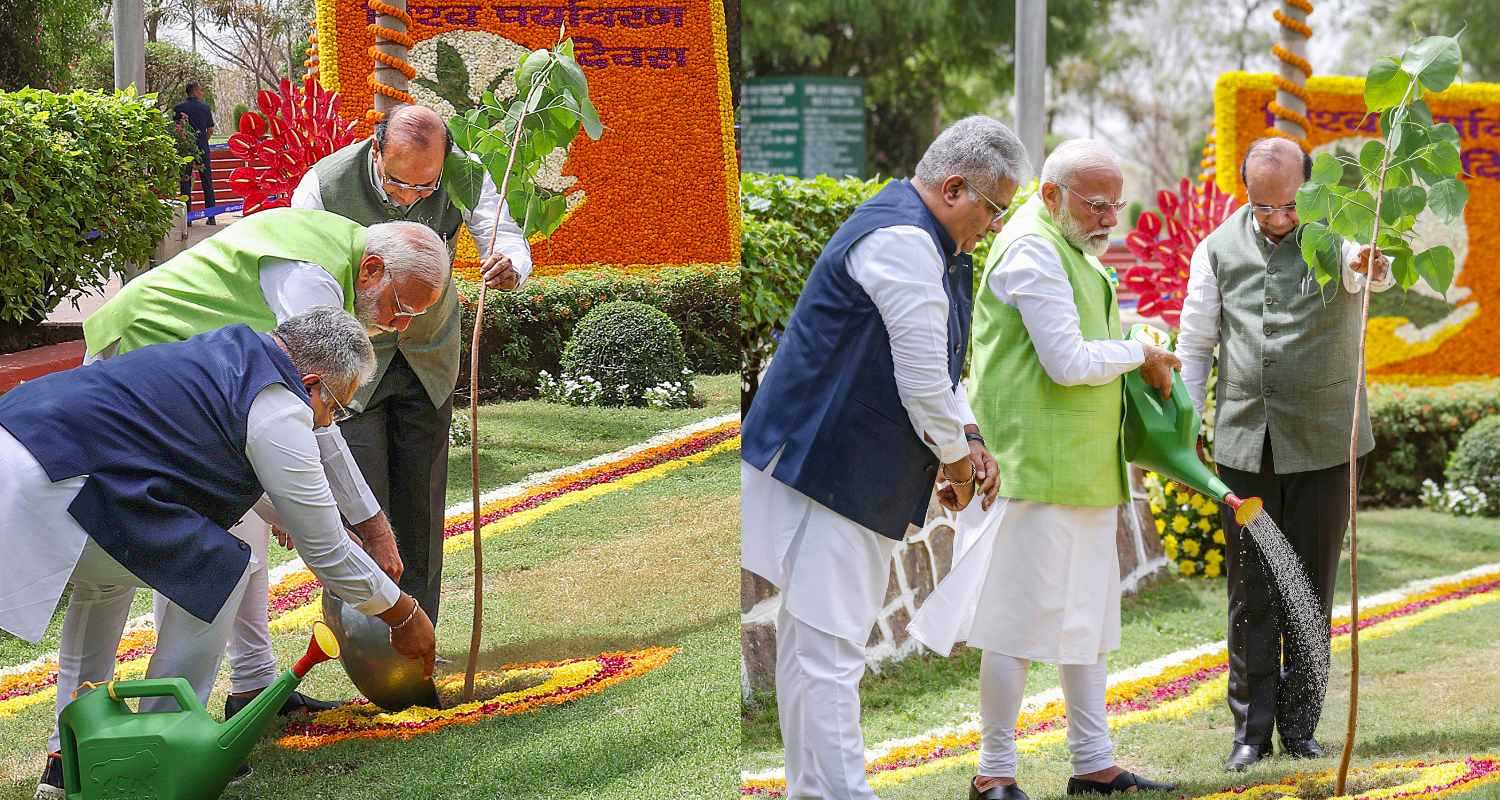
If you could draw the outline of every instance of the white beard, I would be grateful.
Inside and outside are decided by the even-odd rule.
[[[1097,258],[1102,256],[1107,250],[1109,246],[1108,230],[1104,229],[1091,233],[1084,232],[1081,226],[1065,206],[1056,217],[1058,225],[1067,240],[1085,254]]]

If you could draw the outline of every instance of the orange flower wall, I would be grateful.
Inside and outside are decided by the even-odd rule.
[[[1371,317],[1367,346],[1371,382],[1443,384],[1500,377],[1500,351],[1491,344],[1500,339],[1500,266],[1492,259],[1500,249],[1500,84],[1468,83],[1424,97],[1437,122],[1450,122],[1459,132],[1464,175],[1460,176],[1471,194],[1464,214],[1469,250],[1455,285],[1471,292],[1459,305],[1476,304],[1478,312],[1416,342],[1395,333],[1407,322],[1401,317]],[[1271,123],[1267,108],[1276,95],[1271,75],[1232,72],[1221,75],[1215,89],[1215,110],[1217,181],[1221,189],[1246,198],[1237,168],[1251,142],[1263,136]],[[1311,96],[1309,141],[1315,147],[1352,136],[1375,137],[1378,131],[1375,116],[1365,114],[1362,77],[1312,77],[1306,84]]]
[[[739,265],[738,186],[734,147],[724,11],[719,0],[513,0],[472,3],[431,0],[405,6],[414,24],[407,32],[417,48],[431,38],[464,31],[483,31],[525,48],[552,47],[558,40],[560,22],[575,44],[575,54],[590,83],[590,95],[607,130],[598,142],[578,136],[561,171],[578,180],[568,191],[584,194],[551,239],[532,242],[536,275],[607,266],[634,271],[689,264]],[[360,123],[356,133],[367,136],[371,129],[365,113],[373,108],[371,81],[374,13],[363,0],[317,0],[320,82],[340,90],[339,114]],[[463,274],[477,264],[471,238],[462,235],[457,266]]]

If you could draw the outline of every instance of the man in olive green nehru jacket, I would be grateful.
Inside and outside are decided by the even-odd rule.
[[[981,744],[977,776],[968,788],[971,800],[1026,800],[1016,783],[1018,760],[1014,733],[1031,661],[1059,665],[1074,773],[1067,794],[1171,789],[1116,766],[1105,710],[1106,654],[1119,646],[1120,579],[1116,545],[1118,506],[1128,500],[1128,478],[1122,449],[1123,375],[1139,368],[1149,384],[1169,394],[1177,359],[1163,348],[1123,339],[1114,283],[1099,261],[1122,207],[1123,178],[1114,154],[1098,140],[1071,140],[1056,147],[1043,164],[1039,189],[1014,215],[992,245],[975,299],[970,400],[978,425],[990,443],[1001,477],[1000,500],[987,515],[970,508],[959,524],[977,539],[919,612],[911,627],[916,638],[945,655],[957,640],[982,650],[980,685]]]
[[[441,297],[428,312],[414,317],[406,329],[372,337],[378,364],[376,375],[354,398],[354,416],[342,424],[344,434],[378,502],[389,514],[406,569],[399,585],[417,598],[436,624],[439,610],[444,517],[452,401],[464,338],[455,286],[445,279]],[[458,209],[442,184],[443,164],[453,145],[444,121],[431,109],[408,104],[392,111],[370,139],[352,144],[316,163],[293,192],[292,207],[324,209],[365,225],[392,220],[416,221],[437,233],[453,251],[460,225],[467,222],[481,249],[483,279],[491,289],[517,289],[532,269],[528,244],[487,175],[472,214]]]
[[[440,238],[424,226],[401,222],[366,227],[325,211],[274,209],[251,215],[129,283],[85,321],[86,363],[162,342],[176,342],[229,324],[242,323],[262,332],[315,306],[330,305],[352,312],[370,332],[401,329],[437,301],[449,279],[450,257]],[[268,526],[255,514],[248,514],[235,528],[235,535],[254,545],[255,563],[236,611],[230,640],[231,694],[225,703],[226,716],[233,714],[278,676],[268,629],[268,575],[265,554]],[[400,579],[403,568],[390,524],[366,484],[336,424],[315,431],[332,498],[371,556],[392,579]],[[327,709],[334,704],[295,693],[283,711]],[[130,596],[97,598],[98,614],[128,613]],[[166,613],[159,594],[157,614]],[[200,668],[217,670],[217,660]]]
[[[1363,290],[1386,291],[1394,282],[1384,258],[1375,253],[1375,280],[1365,280],[1367,250],[1351,242],[1342,243],[1343,279],[1321,288],[1300,255],[1295,194],[1311,173],[1311,159],[1291,140],[1267,137],[1251,144],[1241,169],[1249,200],[1200,243],[1192,258],[1177,350],[1183,362],[1183,378],[1200,412],[1216,345],[1218,349],[1214,457],[1224,482],[1240,497],[1263,497],[1266,512],[1285,534],[1329,618],[1348,514],[1351,424],[1356,401],[1359,409],[1358,454],[1362,457],[1374,448],[1365,397],[1356,374]],[[1280,731],[1284,753],[1297,758],[1319,758],[1325,753],[1313,736],[1321,713],[1323,676],[1316,676],[1294,648],[1283,646],[1282,616],[1276,587],[1250,534],[1223,512],[1229,608],[1227,643],[1229,652],[1228,702],[1235,721],[1235,738],[1224,768],[1238,772],[1271,754],[1273,729]]]

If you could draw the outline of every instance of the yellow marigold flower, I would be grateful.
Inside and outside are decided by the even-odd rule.
[[[1172,521],[1172,527],[1173,531],[1180,534],[1184,533],[1188,530],[1189,524],[1188,520],[1183,514],[1176,514]]]
[[[1221,571],[1218,563],[1210,561],[1204,566],[1204,575],[1207,577],[1218,577],[1221,573]]]
[[[1179,562],[1179,569],[1182,575],[1189,576],[1195,574],[1197,567],[1197,563],[1192,560],[1185,559]]]
[[[1181,548],[1188,556],[1195,557],[1199,555],[1201,548],[1200,543],[1195,539],[1188,539],[1181,542]]]
[[[1207,533],[1212,530],[1212,525],[1208,518],[1204,517],[1199,519],[1196,526],[1202,532]]]
[[[1222,545],[1226,544],[1226,540],[1224,532],[1222,529],[1215,529],[1213,533],[1213,541],[1218,544]]]
[[[1180,505],[1189,503],[1190,498],[1188,493],[1185,491],[1178,491],[1175,496],[1176,502]]]
[[[1170,546],[1165,547],[1164,553],[1167,559],[1171,561],[1176,561],[1178,554],[1177,546],[1176,548],[1175,544]]]
[[[1150,502],[1150,510],[1153,515],[1158,515],[1164,510],[1162,504],[1153,498]]]
[[[1224,558],[1221,550],[1217,548],[1208,548],[1204,555],[1204,560],[1211,563],[1222,562]]]
[[[1159,518],[1155,520],[1155,524],[1156,530],[1158,534],[1162,534],[1165,530],[1166,525],[1164,520]]]

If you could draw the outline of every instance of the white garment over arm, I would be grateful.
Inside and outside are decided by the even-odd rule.
[[[878,310],[889,334],[898,393],[918,437],[927,434],[935,444],[927,443],[943,463],[956,462],[970,453],[963,426],[974,422],[961,386],[954,387],[948,372],[948,299],[942,285],[944,261],[928,234],[919,227],[903,225],[877,229],[864,237],[849,250],[845,260],[848,274],[868,293]]]
[[[251,404],[247,425],[246,454],[278,517],[278,522],[287,529],[302,560],[327,589],[365,614],[374,615],[390,609],[400,597],[399,589],[347,535],[322,468],[319,446],[312,432],[312,409],[284,386],[275,383],[262,391]]]
[[[491,234],[498,223],[499,231],[495,235],[495,248],[509,257],[522,282],[529,276],[533,266],[528,243],[521,229],[511,215],[506,204],[499,201],[497,188],[486,170],[476,208],[463,216],[478,245],[482,259],[488,256]],[[292,194],[291,207],[324,210],[320,182],[313,168],[309,169]],[[371,175],[371,183],[382,198],[388,198],[387,193]]]
[[[1099,386],[1139,367],[1144,361],[1144,348],[1140,343],[1126,340],[1084,340],[1072,286],[1054,247],[1039,236],[1025,236],[1015,241],[1004,254],[1000,263],[991,271],[986,287],[997,299],[1019,311],[1042,366],[1052,380],[1062,386]]]
[[[1220,318],[1222,306],[1222,296],[1204,244],[1200,243],[1190,259],[1189,282],[1181,314],[1178,340],[1175,351],[1182,363],[1182,375],[1192,401],[1200,415],[1204,412],[1207,380],[1211,370],[1214,351],[1220,340]],[[1358,256],[1361,245],[1347,240],[1342,244],[1344,290],[1354,295],[1363,290],[1368,278],[1349,267]],[[1370,288],[1377,293],[1386,291],[1394,285],[1394,274],[1388,267],[1381,279],[1370,283]],[[1255,230],[1260,235],[1257,223]]]
[[[328,272],[316,264],[280,259],[264,259],[261,266],[260,283],[263,294],[278,323],[318,305],[344,306],[343,289]],[[329,485],[343,515],[353,524],[365,522],[380,512],[381,508],[369,487],[337,425],[332,425],[314,431]]]

